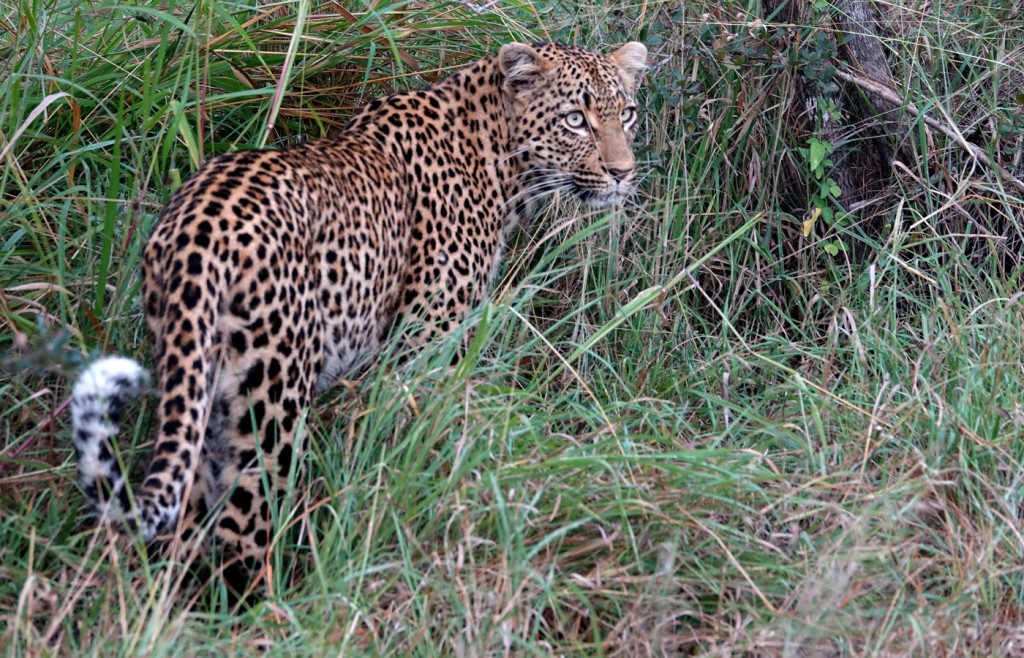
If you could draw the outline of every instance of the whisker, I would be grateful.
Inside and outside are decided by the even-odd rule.
[[[563,189],[571,189],[571,183],[566,180],[549,180],[535,185],[524,188],[508,199],[503,206],[503,210],[515,204],[523,204],[528,206],[533,203],[547,196],[556,191]]]

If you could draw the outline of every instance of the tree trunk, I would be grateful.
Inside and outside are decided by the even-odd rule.
[[[849,214],[846,224],[859,226],[869,239],[880,234],[883,223],[877,213],[873,213],[871,200],[879,197],[889,184],[897,145],[907,134],[905,122],[899,107],[876,94],[865,92],[836,78],[840,91],[831,98],[837,110],[829,113],[818,101],[819,91],[813,82],[801,76],[796,101],[789,109],[792,125],[808,125],[807,138],[816,137],[832,145],[833,168],[825,173],[835,181],[841,190],[837,202]],[[839,60],[860,76],[870,78],[889,88],[894,88],[884,49],[877,37],[877,21],[873,7],[868,0],[837,0],[834,5],[834,29],[845,37],[837,50]],[[797,25],[813,25],[811,3],[804,0],[764,0],[766,16]],[[858,260],[866,254],[866,244],[855,239],[849,244]],[[814,228],[821,236],[823,228],[819,221]]]

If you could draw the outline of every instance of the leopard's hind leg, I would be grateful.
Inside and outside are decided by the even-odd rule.
[[[231,307],[223,316],[219,329],[222,353],[216,390],[217,407],[224,412],[218,423],[218,430],[206,445],[211,457],[201,470],[207,483],[207,505],[217,513],[214,523],[215,551],[222,556],[226,582],[240,594],[262,570],[274,533],[275,508],[285,492],[289,475],[301,452],[300,419],[313,402],[323,358],[321,318],[316,299],[315,272],[305,276],[289,263],[288,252],[283,246],[277,252],[285,257],[254,263],[254,269],[266,268],[268,273],[258,294],[262,299],[288,300],[261,313],[258,306],[250,303],[253,294],[243,276],[233,290]]]

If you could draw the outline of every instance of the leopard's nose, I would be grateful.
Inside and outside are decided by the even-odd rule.
[[[634,169],[630,168],[606,167],[609,174],[618,181],[623,181],[631,175]]]

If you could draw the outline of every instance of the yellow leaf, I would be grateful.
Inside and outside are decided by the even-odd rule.
[[[813,227],[821,212],[821,208],[815,208],[810,218],[802,222],[802,229],[803,237],[809,237]]]

